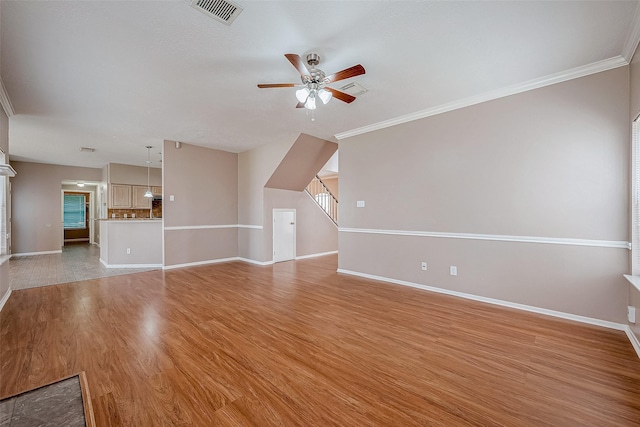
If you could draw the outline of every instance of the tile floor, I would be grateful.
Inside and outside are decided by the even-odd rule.
[[[98,246],[84,243],[64,246],[61,254],[52,254],[29,256],[20,256],[12,257],[10,261],[10,285],[13,290],[24,289],[77,281],[153,270],[155,268],[107,268],[102,265],[99,259],[100,250]]]
[[[27,392],[17,396],[0,401],[0,427],[25,426],[54,426],[77,427],[86,426],[82,394],[78,377],[74,376],[65,380]]]

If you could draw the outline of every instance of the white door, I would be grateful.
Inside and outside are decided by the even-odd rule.
[[[296,215],[296,211],[292,209],[273,209],[273,258],[274,262],[286,261],[295,259],[296,251],[296,228],[295,223]]]

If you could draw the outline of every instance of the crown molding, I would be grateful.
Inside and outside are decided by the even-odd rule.
[[[635,10],[632,20],[622,52],[621,56],[629,63],[630,63],[640,41],[640,3],[638,3]]]
[[[0,104],[3,108],[7,116],[11,117],[15,115],[15,111],[13,107],[7,92],[3,81],[0,76]]]
[[[504,97],[540,88],[562,82],[606,71],[623,66],[628,65],[628,61],[621,55],[611,58],[536,79],[470,97],[395,118],[336,134],[335,138],[340,140],[382,129],[417,120]]]

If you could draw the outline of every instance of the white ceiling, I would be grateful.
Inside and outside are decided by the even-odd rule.
[[[335,141],[336,134],[522,83],[623,55],[625,62],[637,43],[637,1],[470,1],[238,1],[245,9],[230,27],[220,23],[191,8],[188,0],[160,1],[0,1],[0,74],[16,113],[10,120],[10,153],[12,159],[102,168],[108,162],[145,165],[147,145],[152,145],[156,161],[164,138],[236,152],[271,142],[296,139],[301,132]],[[349,106],[335,99],[315,111],[315,122],[305,109],[295,109],[295,89],[257,89],[256,83],[299,83],[299,75],[283,55],[290,52],[303,56],[313,51],[322,57],[319,67],[329,74],[361,62],[367,74],[354,78],[370,90]],[[81,146],[96,147],[95,153],[79,152]],[[335,89],[352,80],[334,83]]]

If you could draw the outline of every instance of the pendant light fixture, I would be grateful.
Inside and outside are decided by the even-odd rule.
[[[144,197],[148,198],[152,198],[153,194],[150,188],[150,163],[151,165],[150,156],[150,150],[153,146],[146,146],[148,152],[147,169],[147,174],[148,182],[147,191],[145,192]]]

